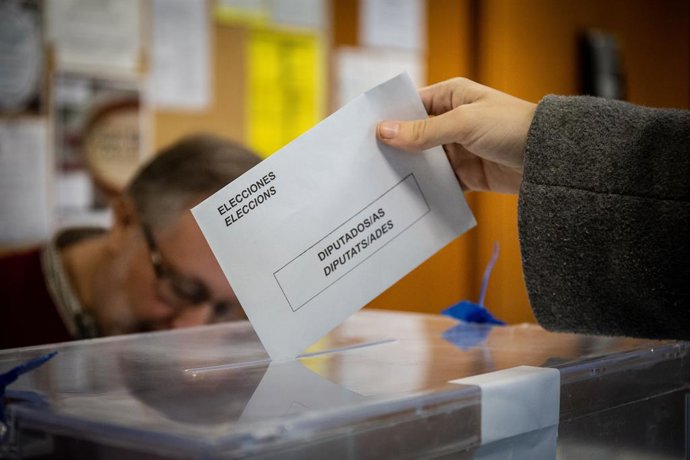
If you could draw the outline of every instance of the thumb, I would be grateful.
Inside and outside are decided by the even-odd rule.
[[[457,119],[457,109],[435,117],[410,121],[383,121],[377,125],[377,136],[382,142],[399,149],[410,151],[418,151],[445,144],[460,142],[462,135],[462,126]]]

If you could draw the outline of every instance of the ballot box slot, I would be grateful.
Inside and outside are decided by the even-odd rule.
[[[222,364],[211,366],[195,368],[185,369],[184,372],[194,377],[199,376],[206,373],[252,367],[260,367],[267,366],[273,362],[269,359],[259,360],[235,363]],[[315,351],[301,354],[296,359],[310,358],[320,356],[335,354],[393,343],[398,341],[395,339],[382,339],[382,340],[345,346],[333,349]],[[281,363],[279,361],[275,363]]]

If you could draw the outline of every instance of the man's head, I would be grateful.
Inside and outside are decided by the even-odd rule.
[[[127,186],[125,193],[133,201],[141,220],[153,229],[163,228],[182,213],[232,181],[257,164],[260,160],[254,153],[239,145],[215,136],[207,135],[196,135],[185,138],[161,152],[140,170]]]
[[[261,160],[245,148],[214,136],[201,135],[186,138],[163,151],[141,169],[114,205],[115,222],[107,237],[109,259],[105,262],[107,276],[101,276],[93,297],[95,320],[105,335],[111,334],[189,326],[242,316],[242,312],[237,300],[189,210],[198,203],[241,175]]]

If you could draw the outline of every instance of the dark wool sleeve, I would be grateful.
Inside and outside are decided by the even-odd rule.
[[[527,140],[524,175],[519,198],[519,229],[524,274],[531,305],[540,324],[550,330],[654,338],[690,339],[690,112],[639,107],[623,102],[584,97],[547,96],[539,103]]]

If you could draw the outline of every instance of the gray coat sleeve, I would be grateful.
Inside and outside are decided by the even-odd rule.
[[[643,108],[622,102],[585,97],[548,96],[539,103],[527,140],[524,175],[519,198],[519,230],[524,274],[531,305],[539,322],[547,329],[594,334],[659,338],[690,339],[690,111]]]

